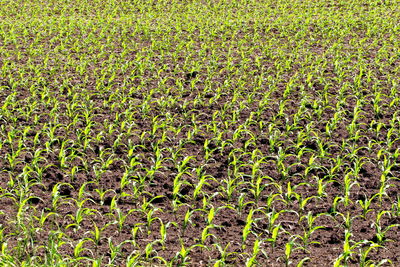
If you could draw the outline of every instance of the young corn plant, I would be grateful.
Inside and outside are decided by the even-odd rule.
[[[382,211],[381,211],[377,214],[376,219],[371,226],[375,228],[375,233],[376,231],[375,237],[378,245],[382,245],[386,242],[388,242],[392,241],[386,238],[386,233],[391,229],[395,227],[400,227],[400,224],[391,224],[385,227],[386,226],[383,226],[381,221],[382,221],[384,215],[388,214],[389,217],[391,212],[384,210]]]
[[[291,257],[293,252],[296,250],[300,249],[295,241],[296,241],[296,238],[291,238],[285,245],[284,255],[280,257],[279,258],[280,261],[283,261],[284,266],[290,266],[292,263]]]
[[[320,242],[315,241],[311,241],[311,235],[316,231],[320,229],[324,229],[326,227],[322,226],[315,226],[314,223],[316,219],[321,216],[326,215],[327,214],[319,214],[315,216],[314,217],[311,211],[306,215],[300,217],[299,222],[301,222],[306,219],[307,221],[307,225],[304,229],[304,234],[302,235],[296,235],[301,242],[305,251],[308,251],[310,245],[315,244],[320,244]]]

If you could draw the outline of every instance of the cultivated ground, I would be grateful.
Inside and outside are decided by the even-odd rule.
[[[399,266],[400,152],[399,76],[400,72],[400,3],[396,1],[270,0],[134,1],[12,1],[1,0],[0,9],[0,262],[2,266],[246,266]]]

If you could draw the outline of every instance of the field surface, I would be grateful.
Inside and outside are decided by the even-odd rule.
[[[400,5],[398,1],[264,0],[144,1],[0,0],[0,266],[400,266],[400,193]]]

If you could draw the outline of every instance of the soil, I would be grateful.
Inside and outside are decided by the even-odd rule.
[[[309,52],[297,53],[288,40],[294,33],[273,27],[268,31],[252,27],[250,22],[239,30],[234,40],[229,40],[229,29],[221,27],[222,33],[206,40],[194,30],[184,35],[195,41],[195,46],[177,59],[161,50],[143,52],[145,68],[141,69],[132,64],[111,79],[111,73],[102,83],[98,72],[106,62],[116,66],[125,60],[135,61],[142,48],[147,47],[149,36],[137,34],[131,41],[132,53],[119,60],[110,58],[110,52],[102,58],[83,49],[70,59],[70,63],[51,62],[42,71],[40,80],[23,62],[30,57],[26,50],[14,65],[26,70],[27,83],[36,87],[32,90],[20,82],[13,88],[12,81],[17,75],[10,70],[0,81],[0,105],[12,99],[0,115],[2,145],[0,152],[0,207],[0,229],[8,248],[14,250],[21,259],[31,256],[45,257],[51,250],[52,240],[64,240],[64,244],[56,248],[61,258],[74,258],[74,247],[80,240],[93,237],[96,225],[101,232],[101,240],[85,242],[81,257],[102,258],[103,265],[109,262],[118,266],[125,264],[129,256],[139,255],[152,264],[162,264],[155,256],[171,261],[176,257],[175,266],[183,259],[177,257],[183,246],[190,250],[188,263],[192,266],[210,266],[227,252],[225,263],[234,266],[243,266],[252,253],[255,239],[263,240],[257,259],[258,266],[284,266],[286,244],[293,238],[306,249],[295,249],[289,260],[294,264],[308,256],[305,266],[329,266],[342,254],[347,229],[351,232],[352,245],[358,242],[348,260],[349,266],[360,266],[360,250],[366,249],[370,241],[381,244],[382,248],[373,249],[366,259],[377,263],[385,259],[397,267],[400,241],[397,227],[390,228],[382,240],[377,239],[375,228],[398,224],[399,159],[394,156],[399,144],[397,103],[390,105],[395,98],[385,80],[396,69],[396,65],[375,66],[375,54],[383,45],[361,51],[364,55],[347,64],[344,78],[332,63],[352,51],[357,36],[340,39],[347,51],[330,51],[329,40],[320,44],[308,41]],[[295,74],[303,69],[306,56],[321,57],[326,64],[321,71],[321,79],[313,78],[310,82]],[[287,53],[266,56],[252,48],[258,45],[251,42],[250,31],[261,35],[260,44],[271,38],[276,38],[276,45]],[[380,192],[384,158],[392,163],[386,194],[373,199],[369,212],[364,214],[360,203]],[[258,199],[253,194],[254,177],[251,166],[262,158],[258,175],[266,177],[262,183],[265,187]],[[362,89],[353,87],[355,70],[366,61],[374,79],[362,78]],[[336,197],[345,197],[344,177],[359,162],[361,167],[350,177],[357,183],[351,186],[348,205]],[[185,181],[175,196],[173,187],[179,163],[187,157],[191,157],[181,180]],[[234,155],[239,161],[236,188],[229,194],[225,192],[228,180],[233,177]],[[247,62],[237,54],[228,55],[228,46],[243,41],[241,50],[248,53]],[[254,211],[251,233],[243,243],[242,233],[250,210]],[[207,212],[212,206],[216,211],[207,239],[202,240],[202,233],[208,224]],[[210,49],[221,49],[219,61],[213,61],[212,54],[201,49],[201,43],[215,44]],[[167,36],[150,33],[151,37],[161,43],[179,38],[179,32],[172,32]],[[355,135],[349,127],[355,115],[354,108],[360,98],[362,102]],[[83,62],[85,54],[93,57],[84,76],[73,67]],[[324,30],[317,25],[303,25],[313,29],[306,33],[325,41]],[[375,113],[374,92],[377,85],[381,81],[380,114]],[[194,196],[199,177],[197,170],[209,178],[198,195]],[[307,237],[307,215],[315,217],[314,226],[322,226]],[[202,62],[197,70],[185,69],[181,61]],[[281,226],[280,234],[275,242],[271,241],[271,226]],[[296,80],[296,88],[285,94],[285,89],[290,79]],[[8,159],[21,145],[23,149],[16,157],[15,164]],[[161,226],[166,226],[166,240],[159,243]],[[326,184],[325,192],[318,196],[318,180]],[[60,149],[68,152],[66,163],[60,160]],[[192,212],[188,226],[183,223],[187,212]],[[287,58],[293,62],[285,69],[280,66]],[[19,195],[29,200],[19,208]],[[368,42],[376,44],[380,36],[371,36]],[[39,41],[45,46],[53,36],[48,36]],[[46,48],[61,60],[61,55],[51,47]],[[42,158],[33,163],[34,153],[41,153]],[[374,224],[381,211],[385,211],[378,225]],[[116,41],[114,49],[116,57],[121,49]],[[289,185],[300,198],[288,194]],[[203,198],[208,198],[210,202],[203,211]],[[156,209],[153,214],[149,214],[145,204]],[[280,153],[285,152],[282,165],[278,164]],[[11,143],[7,141],[8,133],[16,136]],[[271,215],[279,213],[275,223],[271,223]],[[154,250],[146,256],[146,248],[150,244]],[[239,204],[241,197],[246,204],[240,211]],[[162,158],[160,166],[154,166],[158,156]],[[352,217],[351,225],[346,225],[346,216]],[[50,215],[43,222],[39,219],[42,214]],[[295,117],[299,110],[304,110],[303,117]],[[336,126],[331,123],[334,116],[339,118]],[[309,201],[302,207],[301,201],[313,196]],[[285,103],[284,113],[279,112],[281,103]],[[300,133],[305,133],[303,142],[298,141]],[[233,67],[228,66],[228,59],[234,60]],[[257,66],[256,56],[261,57],[261,64]],[[155,218],[149,225],[147,215]],[[81,221],[76,222],[79,213],[83,214]],[[321,154],[320,145],[325,149],[326,155]],[[161,127],[153,131],[155,122]],[[334,169],[339,159],[343,163]],[[331,134],[325,130],[331,126]]]

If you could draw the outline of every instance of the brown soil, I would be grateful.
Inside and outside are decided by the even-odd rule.
[[[359,251],[367,247],[369,241],[379,243],[373,223],[381,211],[388,211],[380,222],[382,228],[399,223],[398,200],[400,161],[394,156],[399,144],[397,103],[389,106],[395,99],[386,81],[398,67],[382,63],[386,69],[374,65],[376,52],[383,44],[378,43],[379,35],[368,37],[376,47],[362,50],[363,55],[345,64],[347,76],[341,77],[332,63],[353,50],[351,40],[358,40],[358,36],[344,37],[339,41],[345,49],[330,50],[328,41],[318,45],[310,40],[305,44],[310,50],[304,54],[296,52],[288,40],[295,33],[272,27],[268,31],[254,26],[252,20],[240,28],[234,40],[228,40],[230,30],[221,26],[219,34],[204,41],[196,28],[183,34],[194,41],[194,47],[175,58],[159,49],[147,56],[143,71],[131,64],[126,71],[117,72],[113,81],[108,74],[102,83],[98,72],[106,61],[118,68],[120,62],[137,60],[140,49],[147,46],[150,37],[161,43],[181,38],[172,30],[167,36],[150,33],[137,34],[131,41],[132,53],[117,59],[110,58],[111,53],[101,56],[84,48],[64,64],[61,53],[48,43],[53,36],[46,36],[39,41],[61,61],[51,62],[38,78],[25,62],[30,56],[26,50],[20,59],[12,58],[13,64],[24,69],[28,84],[36,86],[33,90],[21,83],[11,84],[17,74],[11,71],[1,78],[0,105],[8,99],[14,100],[1,113],[1,138],[6,141],[8,133],[16,136],[13,142],[4,141],[0,150],[1,230],[8,249],[15,250],[21,260],[30,256],[46,257],[54,240],[65,240],[64,244],[56,248],[61,258],[74,257],[74,246],[83,238],[92,238],[96,226],[102,231],[101,240],[85,242],[81,257],[102,258],[102,264],[124,265],[130,255],[140,255],[143,260],[158,264],[157,256],[178,265],[182,259],[177,256],[183,244],[187,250],[192,246],[189,256],[191,266],[209,266],[222,257],[221,253],[225,248],[228,254],[225,263],[242,267],[252,253],[255,239],[263,240],[257,259],[259,266],[284,266],[285,246],[292,237],[299,245],[309,226],[302,216],[308,214],[317,217],[313,225],[322,227],[311,234],[305,250],[295,250],[290,259],[295,264],[309,256],[306,266],[328,266],[342,254],[346,227],[351,231],[351,241],[360,242],[348,260],[349,266],[359,266],[360,260]],[[396,227],[390,229],[380,244],[384,247],[373,250],[367,258],[375,262],[387,259],[395,266],[399,265],[400,239]],[[323,58],[326,64],[321,71],[321,79],[306,81],[306,77],[296,77],[305,59],[296,54]],[[272,54],[261,58],[261,64],[257,66],[255,57],[264,55],[255,49],[250,37],[252,32],[260,34],[260,44],[270,38],[276,38],[276,46],[287,52],[283,55]],[[371,210],[365,216],[359,203],[380,192],[383,158],[393,163],[388,179],[386,194],[372,201]],[[270,177],[276,184],[266,179],[259,200],[252,195],[252,165],[263,156],[258,175]],[[351,176],[358,183],[351,188],[349,203],[339,202],[334,206],[337,197],[344,197],[344,178],[359,161],[363,165]],[[362,89],[353,87],[355,71],[363,63],[371,65],[372,79],[362,78]],[[173,192],[173,182],[178,172],[177,167],[185,157],[192,157],[181,179],[185,181],[176,196]],[[242,166],[237,168],[238,182],[231,195],[224,193],[225,181],[232,177],[234,156],[238,157]],[[358,137],[350,132],[349,125],[354,117],[354,108],[359,97],[362,101],[357,127]],[[242,246],[242,234],[250,209],[254,210],[252,232]],[[238,53],[230,55],[224,49],[243,40],[242,50],[247,52],[248,63]],[[374,113],[374,89],[377,85],[381,80],[381,114]],[[221,57],[215,62],[210,51],[199,56],[202,43],[213,44]],[[74,67],[84,61],[80,56],[92,55],[92,65],[87,67],[85,75],[81,75]],[[202,240],[202,233],[207,225],[207,212],[213,207],[216,212],[208,237]],[[298,27],[311,27],[307,34],[322,39],[327,38],[320,25],[304,25]],[[194,193],[199,180],[196,170],[211,178],[195,198]],[[318,179],[324,179],[326,186],[324,194],[309,200],[302,209],[300,201],[318,194]],[[201,68],[195,71],[181,67],[182,61],[201,62]],[[151,225],[147,224],[148,209],[143,210],[144,203],[156,208]],[[271,227],[281,225],[281,233],[275,243],[271,242]],[[24,147],[13,165],[7,158],[20,146]],[[296,87],[287,95],[283,92],[291,78],[296,80]],[[329,135],[325,129],[335,115],[340,117]],[[65,163],[60,161],[59,153],[63,147],[70,154]],[[166,226],[167,237],[164,243],[155,241],[161,239],[160,228]],[[278,63],[289,59],[293,62],[283,72]],[[30,199],[18,210],[19,194]],[[189,224],[184,228],[183,222],[187,211],[192,212]],[[279,166],[277,158],[283,150],[288,155]],[[238,206],[240,198],[250,203],[241,210]],[[300,200],[287,192],[289,182]],[[165,125],[152,133],[154,121]],[[77,226],[75,219],[78,212],[83,212],[82,220]],[[32,163],[34,153],[41,153],[42,159]],[[156,170],[154,162],[159,155],[163,160]],[[116,39],[114,54],[118,57],[120,48]],[[286,101],[284,112],[279,114],[281,101]],[[280,213],[275,223],[271,224],[271,215]],[[146,247],[153,245],[153,253],[146,255]],[[50,214],[45,222],[38,219],[42,214]],[[127,217],[120,225],[116,222],[120,215]],[[343,161],[338,169],[333,169],[339,158]],[[233,59],[234,67],[228,67],[227,58]],[[24,178],[24,167],[33,169]],[[298,142],[300,132],[305,133],[303,142]],[[351,224],[346,226],[346,216],[352,217]],[[101,161],[109,158],[114,160],[108,165]],[[212,201],[203,208],[203,198]],[[113,37],[124,39],[125,32]],[[54,191],[61,197],[55,203]],[[321,154],[320,145],[326,150],[326,155]],[[296,117],[300,108],[304,117]],[[313,158],[317,167],[309,167]],[[125,175],[129,183],[121,185]],[[205,151],[205,146],[212,151],[208,156]],[[49,129],[58,123],[54,133]],[[10,44],[9,51],[18,49]],[[120,247],[114,252],[112,245]],[[30,109],[30,113],[19,112]]]

